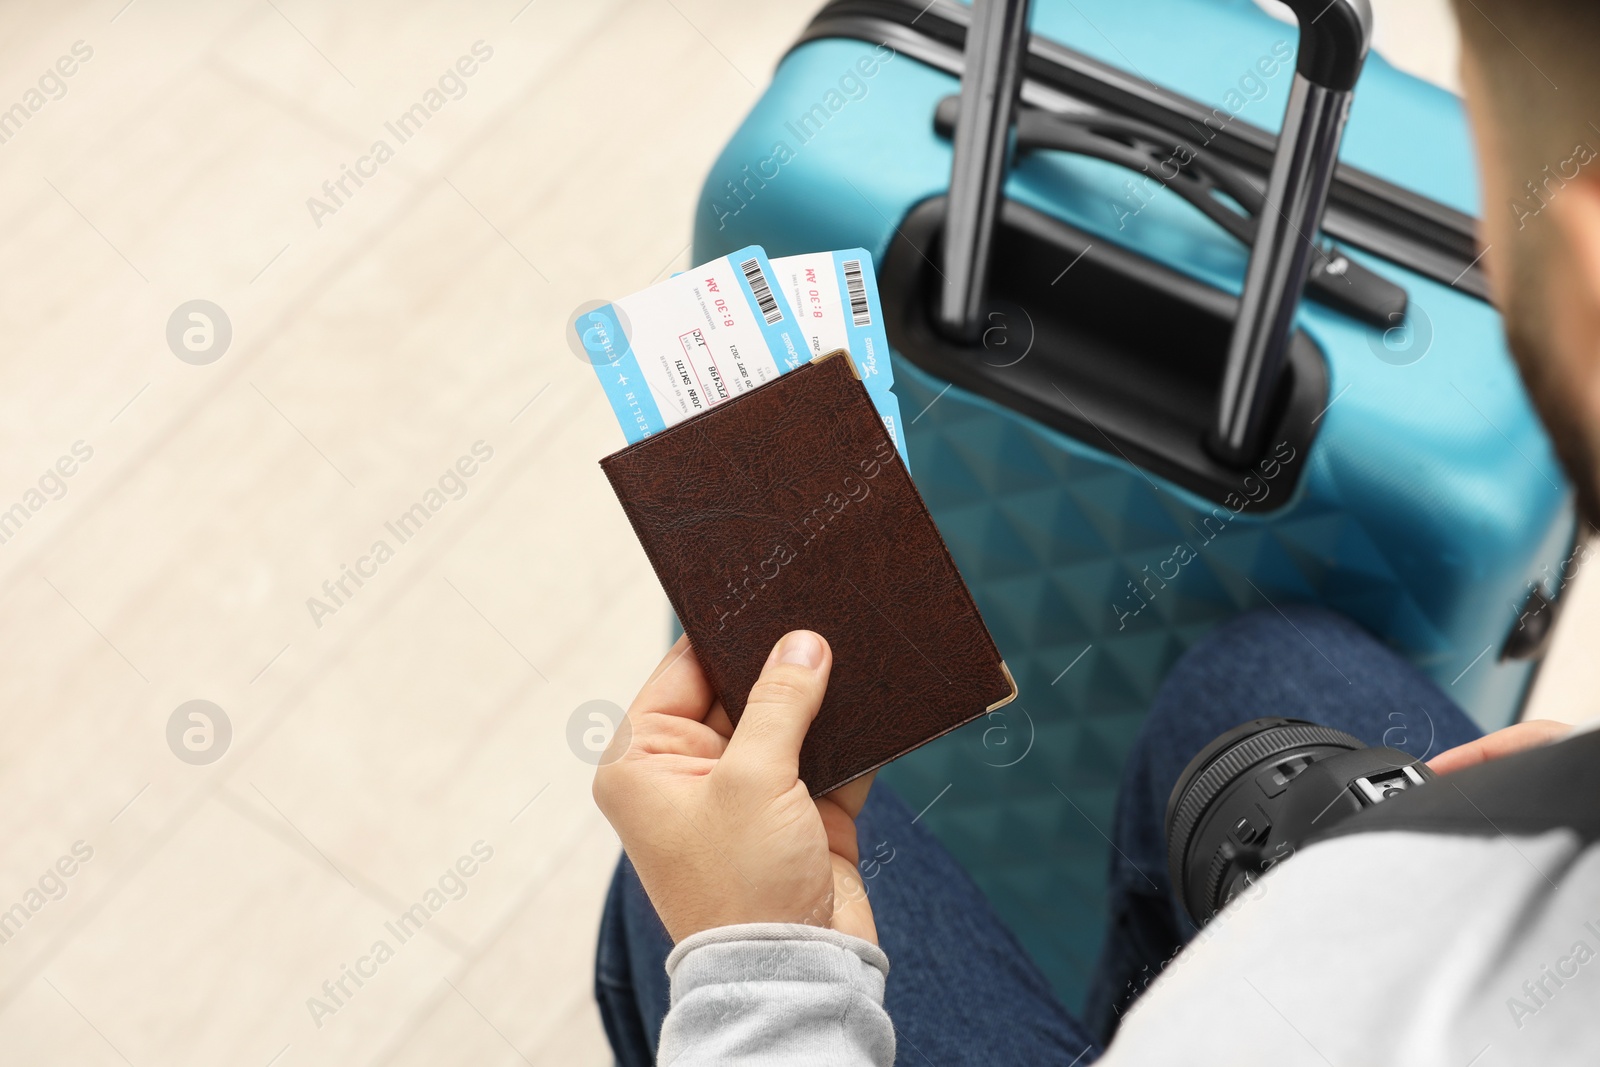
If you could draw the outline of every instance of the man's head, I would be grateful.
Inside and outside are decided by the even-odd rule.
[[[1483,188],[1484,261],[1522,377],[1577,491],[1582,520],[1600,525],[1600,12],[1590,0],[1454,0],[1462,37],[1462,76],[1478,149]]]

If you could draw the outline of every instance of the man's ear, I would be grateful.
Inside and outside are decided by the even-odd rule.
[[[1547,208],[1552,223],[1566,251],[1564,267],[1577,273],[1569,280],[1570,290],[1588,299],[1591,313],[1600,310],[1600,176],[1586,170],[1575,180],[1571,181],[1554,196]]]

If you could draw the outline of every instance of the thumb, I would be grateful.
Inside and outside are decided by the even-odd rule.
[[[783,789],[798,779],[798,758],[802,742],[821,705],[831,669],[831,652],[825,640],[813,631],[799,630],[785,635],[773,649],[751,694],[720,763],[740,772],[740,776],[769,781]]]

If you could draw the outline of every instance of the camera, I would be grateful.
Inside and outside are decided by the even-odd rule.
[[[1300,719],[1272,717],[1253,720],[1227,731],[1204,747],[1181,773],[1168,801],[1165,819],[1170,875],[1174,889],[1193,922],[1203,926],[1244,889],[1309,839],[1359,811],[1433,780],[1436,776],[1416,758],[1393,748],[1371,748],[1347,733]]]

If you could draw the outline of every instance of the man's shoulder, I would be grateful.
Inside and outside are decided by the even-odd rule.
[[[1592,1011],[1600,984],[1600,734],[1584,734],[1562,743],[1464,771],[1379,805],[1285,861],[1229,905],[1168,968],[1128,1015],[1105,1063],[1167,1062],[1198,1064],[1389,1062],[1448,1065],[1588,1062],[1583,1052],[1600,1046],[1600,1014]]]

